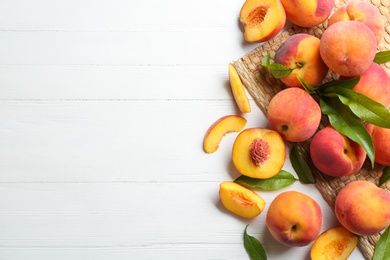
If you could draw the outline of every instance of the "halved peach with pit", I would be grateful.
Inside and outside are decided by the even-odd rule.
[[[253,218],[259,215],[263,211],[266,204],[263,198],[253,191],[239,184],[229,181],[227,181],[220,184],[219,195],[222,203],[226,209],[233,213],[245,218]]]
[[[310,254],[312,260],[328,260],[326,259],[343,260],[348,259],[356,247],[358,243],[358,237],[352,233],[342,226],[338,226],[329,229],[320,234],[315,241],[312,246]]]
[[[211,153],[216,152],[218,148],[221,141],[224,135],[230,132],[238,132],[242,130],[245,126],[247,121],[244,117],[237,115],[228,115],[222,117],[219,119],[209,127],[204,138],[203,145],[204,151],[207,153]]]
[[[240,14],[240,20],[243,25],[245,30],[244,35],[245,40],[249,42],[263,42],[268,40],[272,38],[278,34],[283,28],[286,22],[286,13],[284,8],[280,1],[281,0],[246,0],[241,9]]]
[[[229,78],[231,88],[233,96],[238,107],[242,114],[243,113],[247,113],[251,112],[251,107],[247,96],[244,87],[237,71],[231,62],[228,66]]]
[[[280,134],[273,130],[262,128],[249,128],[242,131],[236,138],[233,145],[232,154],[232,161],[237,170],[243,175],[254,178],[265,179],[275,176],[282,168],[284,164],[286,155],[285,144]]]

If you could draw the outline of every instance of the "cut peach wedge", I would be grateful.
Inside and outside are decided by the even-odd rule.
[[[228,115],[222,117],[219,119],[209,127],[204,138],[203,145],[204,151],[207,153],[213,153],[218,150],[219,145],[224,135],[230,132],[240,132],[246,125],[247,121],[244,117],[237,115]]]
[[[245,218],[253,218],[259,215],[263,211],[266,204],[263,198],[253,191],[239,184],[229,181],[227,181],[220,184],[219,195],[222,203],[226,209],[235,214]]]
[[[228,67],[229,79],[232,92],[233,96],[238,107],[242,114],[243,113],[247,113],[251,112],[251,107],[245,91],[244,87],[240,78],[233,64],[229,64]]]
[[[280,134],[273,130],[262,128],[249,128],[242,131],[236,138],[233,145],[232,154],[232,161],[237,170],[243,175],[254,178],[265,179],[275,176],[282,168],[284,164],[286,155],[285,144]]]
[[[240,20],[243,25],[245,30],[244,35],[245,40],[249,42],[264,42],[272,38],[278,34],[283,28],[286,22],[286,13],[284,8],[280,1],[281,0],[246,0],[242,7],[240,11]]]
[[[356,247],[358,243],[358,237],[354,234],[349,231],[345,228],[341,226],[337,227],[334,227],[327,230],[320,234],[315,241],[312,246],[310,254],[312,260],[326,260],[330,259],[339,260],[346,260],[352,253]]]

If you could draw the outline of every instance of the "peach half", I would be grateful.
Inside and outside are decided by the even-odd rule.
[[[240,11],[240,20],[244,27],[244,37],[246,41],[251,42],[264,42],[272,38],[278,34],[283,28],[286,22],[286,14],[280,0],[246,0],[242,7]]]
[[[249,189],[234,182],[227,181],[220,184],[219,195],[222,203],[226,209],[235,214],[245,218],[253,218],[259,215],[263,211],[266,204],[263,198],[253,191]]]
[[[386,229],[390,223],[390,192],[377,186],[372,182],[364,180],[359,180],[357,181],[353,181],[347,184],[337,195],[335,202],[335,206],[334,210],[337,218],[342,225],[351,232],[357,235],[364,236],[369,236],[377,234]]]
[[[330,176],[338,177],[352,175],[359,171],[363,165],[366,157],[366,153],[362,146],[343,135],[330,126],[326,126],[315,134],[310,144],[310,156],[315,166],[322,172]]]
[[[241,116],[235,115],[228,115],[222,117],[212,124],[207,131],[204,138],[203,143],[203,148],[206,153],[213,153],[218,150],[219,145],[224,135],[231,132],[238,132],[242,130],[245,126],[247,122],[247,120]]]
[[[314,135],[320,124],[322,114],[320,107],[311,95],[301,88],[291,87],[293,88],[287,88],[277,93],[271,100],[268,107],[267,114],[268,122],[272,129],[276,131],[286,140],[292,142],[299,142],[307,140]]]
[[[289,87],[303,87],[297,77],[302,78],[308,85],[315,86],[322,82],[327,74],[329,69],[322,59],[320,53],[320,39],[312,35],[304,33],[299,33],[289,37],[278,49],[275,54],[275,63],[281,64],[289,68],[295,68],[289,75],[279,79]]]
[[[313,27],[318,25],[325,21],[329,16],[334,7],[334,0],[281,0],[283,6],[284,6],[287,18],[293,23],[302,27]]]
[[[230,84],[233,96],[238,107],[242,114],[243,113],[247,113],[251,112],[251,107],[247,96],[244,87],[237,71],[233,65],[234,64],[229,64],[228,67],[228,71]]]
[[[316,260],[330,260],[328,259],[337,260],[346,260],[352,253],[356,247],[358,243],[358,237],[352,233],[342,226],[338,226],[329,229],[320,234],[312,245],[310,253],[311,259]]]
[[[372,138],[375,154],[375,162],[384,166],[390,166],[390,129],[381,127],[368,123],[366,126],[367,131],[368,131]]]
[[[348,21],[352,20],[356,21],[361,22],[370,28],[374,34],[376,38],[378,44],[381,42],[384,36],[385,32],[384,24],[385,22],[382,15],[377,7],[370,3],[359,0],[351,0],[342,6],[337,9],[328,20],[328,27],[338,22],[343,21]]]
[[[350,77],[358,76],[368,69],[371,64],[372,63],[377,51],[377,43],[376,38],[371,29],[361,22],[355,21],[340,21],[327,28],[322,35],[320,42],[320,53],[323,60],[330,70],[343,76]]]
[[[268,210],[266,218],[266,225],[272,236],[280,243],[289,246],[306,246],[315,240],[320,233],[323,221],[322,211],[318,203],[312,198],[305,194],[295,191],[287,191],[279,194],[271,203]]]
[[[232,154],[232,161],[237,170],[243,175],[254,178],[265,179],[275,176],[283,167],[285,160],[286,153],[284,141],[280,135],[275,131],[264,128],[249,128],[242,131],[236,138],[233,145]]]

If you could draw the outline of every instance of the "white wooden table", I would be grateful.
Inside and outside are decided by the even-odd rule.
[[[244,43],[238,16],[243,1],[203,0],[194,1],[128,0],[0,0],[0,260],[127,259],[249,259],[244,249],[242,237],[245,226],[249,223],[248,232],[262,242],[270,259],[309,259],[310,246],[299,248],[288,248],[277,243],[270,235],[265,226],[266,209],[260,216],[252,220],[241,219],[227,212],[220,203],[218,193],[220,183],[240,176],[231,164],[230,152],[236,133],[229,134],[223,139],[219,150],[213,154],[203,153],[202,143],[205,132],[210,125],[221,116],[238,113],[229,88],[227,73],[227,65],[259,45]],[[314,186],[297,183],[283,190],[298,190],[315,198],[321,204],[324,215],[324,230],[337,224],[334,215]],[[243,115],[248,119],[247,127],[258,126],[267,127],[266,118],[251,99],[252,113]],[[269,204],[279,192],[258,192]],[[363,259],[357,248],[350,259]],[[288,158],[284,169],[293,172]]]

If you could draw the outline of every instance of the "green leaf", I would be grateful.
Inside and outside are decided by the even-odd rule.
[[[390,259],[390,225],[380,237],[375,246],[374,251],[373,260],[377,260]]]
[[[316,88],[318,93],[321,95],[322,94],[323,94],[326,89],[332,87],[341,87],[351,89],[355,86],[356,86],[360,79],[360,75],[356,77],[351,79],[345,80],[332,80],[321,85]]]
[[[335,130],[346,136],[352,140],[360,144],[366,152],[371,161],[373,167],[374,165],[375,154],[372,139],[370,135],[364,125],[358,117],[350,110],[348,106],[342,104],[340,100],[336,98],[324,98],[326,97],[320,99],[320,105],[321,109],[324,114],[328,115],[330,124],[332,125]]]
[[[271,64],[270,61],[270,55],[268,54],[263,58],[262,62],[262,66],[263,66],[269,69],[271,73],[274,78],[282,78],[288,76],[295,68],[292,69],[280,64],[276,63]]]
[[[382,175],[379,180],[378,186],[380,187],[381,186],[385,183],[390,179],[390,167],[385,167],[383,171]]]
[[[325,95],[328,96],[337,96],[343,104],[349,106],[352,112],[361,119],[365,121],[369,122],[375,125],[386,128],[390,128],[390,111],[385,107],[381,104],[373,100],[362,94],[352,90],[345,88],[334,87],[326,88]]]
[[[267,258],[266,252],[265,251],[261,243],[255,238],[254,237],[247,234],[247,230],[248,224],[245,228],[244,233],[244,246],[251,260],[266,260]]]
[[[290,152],[290,159],[292,166],[297,174],[299,178],[300,181],[305,184],[312,184],[316,183],[311,170],[307,163],[304,160],[296,145],[293,145]]]
[[[297,78],[300,82],[305,90],[310,94],[316,94],[316,88],[309,85],[303,80],[304,79],[298,76]]]
[[[282,170],[278,173],[278,174],[270,178],[266,179],[258,179],[249,177],[242,175],[235,180],[235,182],[257,189],[271,191],[278,190],[288,186],[292,184],[296,181],[295,177],[290,173],[286,171]]]
[[[376,53],[376,55],[374,59],[374,62],[381,64],[381,63],[385,63],[390,61],[390,51],[383,51]]]

